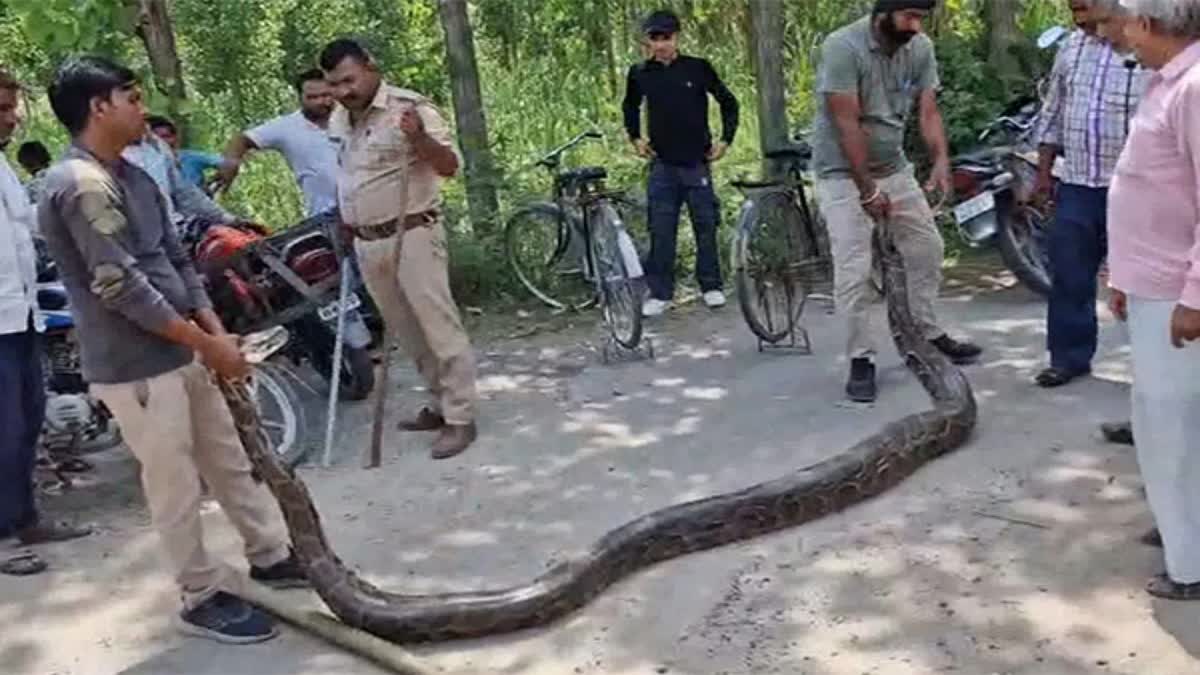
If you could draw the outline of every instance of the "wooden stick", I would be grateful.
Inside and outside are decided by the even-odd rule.
[[[389,377],[394,341],[390,338],[391,332],[385,329],[384,346],[384,353],[382,359],[382,371],[377,386],[371,443],[364,467],[368,469],[373,469],[381,466],[383,429],[387,395],[389,388]]]
[[[321,612],[299,608],[285,600],[280,594],[252,581],[246,580],[241,583],[237,594],[249,602],[276,616],[280,619],[325,641],[400,675],[432,675],[442,670],[431,667],[403,648],[360,630],[352,628]]]

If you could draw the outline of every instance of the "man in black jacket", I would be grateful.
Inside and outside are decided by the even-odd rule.
[[[663,314],[673,297],[678,222],[683,203],[687,201],[697,247],[696,276],[706,304],[712,309],[725,305],[717,246],[719,206],[712,182],[710,163],[721,158],[733,141],[738,124],[738,102],[707,60],[678,53],[679,18],[667,10],[652,13],[642,25],[652,58],[629,69],[623,107],[626,130],[639,155],[653,161],[647,186],[651,248],[645,269],[651,296],[644,305],[644,314],[651,317]],[[723,128],[720,140],[714,143],[708,124],[708,94],[712,94],[720,106]],[[641,103],[647,101],[649,139],[643,137],[641,127]]]

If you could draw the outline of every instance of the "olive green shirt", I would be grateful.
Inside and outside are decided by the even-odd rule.
[[[819,178],[851,178],[850,166],[840,146],[837,126],[828,105],[827,94],[856,94],[859,98],[862,110],[861,123],[867,135],[869,168],[873,177],[880,178],[891,175],[910,166],[903,149],[906,126],[921,92],[936,88],[939,84],[936,59],[932,42],[925,34],[919,34],[889,57],[871,30],[871,17],[865,17],[829,35],[823,44],[816,84],[817,114],[813,132],[814,168]]]

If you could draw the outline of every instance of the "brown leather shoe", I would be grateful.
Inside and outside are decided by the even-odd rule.
[[[398,425],[401,430],[413,432],[435,431],[443,428],[446,424],[443,416],[427,407],[420,410],[414,418],[402,420]]]
[[[437,460],[451,458],[465,451],[477,438],[477,427],[474,422],[467,425],[445,425],[432,447],[431,452],[432,458]]]

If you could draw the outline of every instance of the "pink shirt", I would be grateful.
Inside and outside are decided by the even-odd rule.
[[[1196,310],[1200,307],[1200,120],[1200,42],[1195,43],[1155,74],[1133,121],[1130,136],[1118,162],[1109,195],[1108,222],[1110,286],[1143,299],[1176,301]]]

